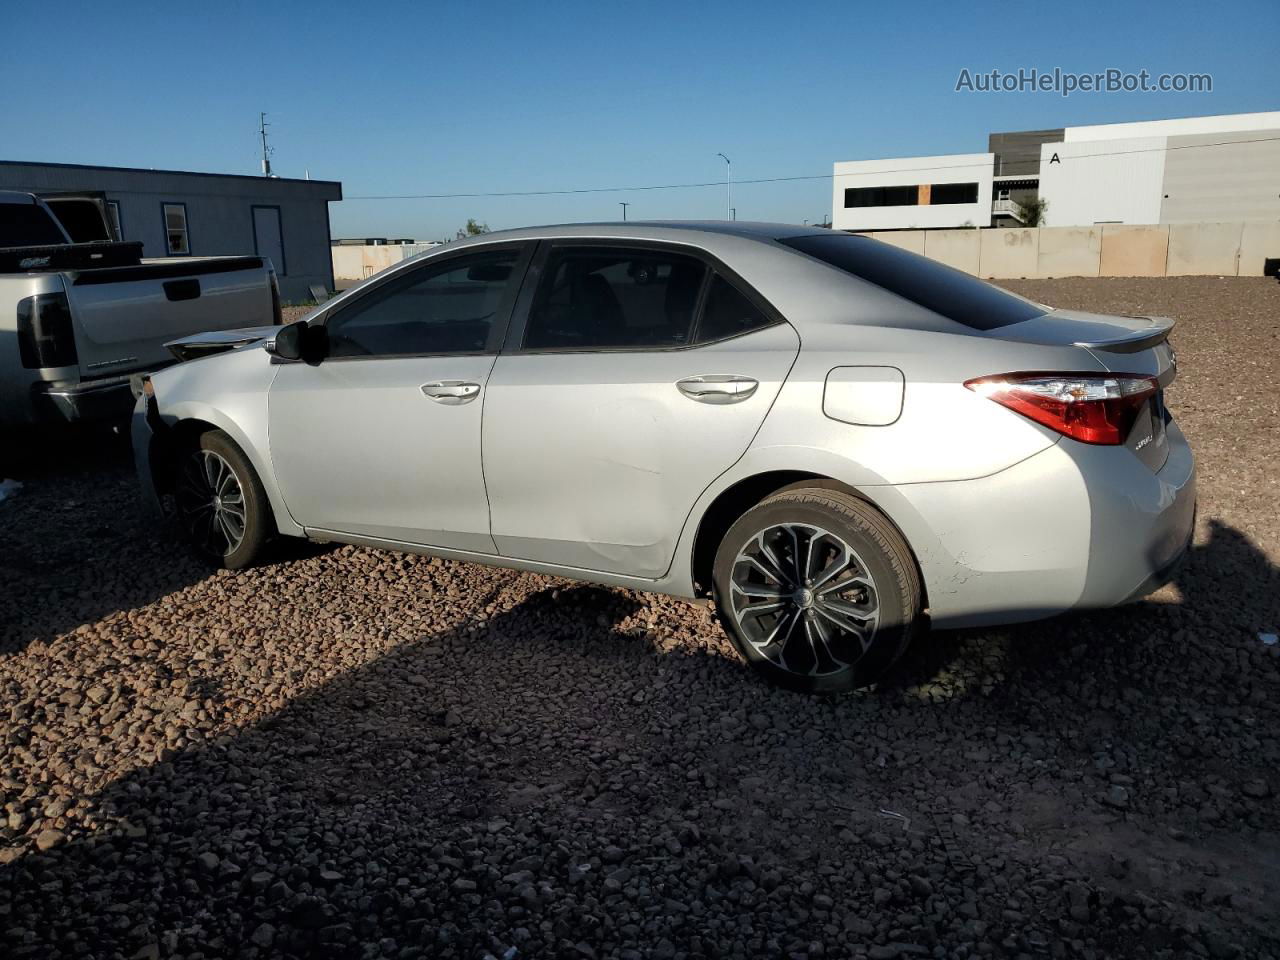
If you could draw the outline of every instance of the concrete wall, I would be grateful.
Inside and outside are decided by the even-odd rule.
[[[962,230],[934,230],[925,232],[925,256],[969,273],[978,274],[980,266],[980,231],[971,229]]]
[[[992,279],[1047,278],[1072,276],[1177,276],[1182,275],[1261,276],[1266,259],[1280,259],[1280,221],[1157,225],[1105,225],[1078,227],[872,232],[865,235],[926,256],[975,275]]]
[[[1045,278],[1078,276],[1083,277],[1095,277],[1099,275],[1102,241],[1102,227],[1046,227],[1035,230],[1039,235],[1036,277]]]
[[[1024,228],[978,230],[980,242],[979,275],[984,277],[1017,278],[1037,277],[1040,230]]]
[[[1115,224],[1106,224],[1102,226],[1103,238],[1099,276],[1160,276],[1164,274],[1167,261],[1169,228],[1162,226],[1135,226]]]
[[[1280,221],[1271,223],[1253,222],[1243,224],[1240,245],[1240,255],[1238,259],[1238,276],[1262,276],[1265,258],[1280,259]]]
[[[1237,276],[1241,240],[1244,223],[1198,223],[1194,224],[1176,224],[1169,227],[1168,255],[1165,271],[1168,276],[1214,274],[1224,276]]]
[[[833,170],[833,227],[845,230],[873,230],[907,228],[928,228],[972,226],[983,227],[990,225],[993,169],[993,155],[988,153],[841,162],[835,163]],[[844,190],[857,187],[938,185],[950,183],[977,183],[977,202],[969,204],[922,204],[899,206],[845,208]]]
[[[335,245],[330,248],[336,289],[345,289],[364,279],[414,256],[440,246],[439,244],[418,243],[413,244],[357,245],[349,244]]]

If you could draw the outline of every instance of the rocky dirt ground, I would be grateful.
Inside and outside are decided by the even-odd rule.
[[[1017,290],[1063,306],[1176,315],[1181,376],[1169,400],[1200,455],[1200,525],[1192,554],[1173,585],[1134,607],[1013,628],[929,636],[881,689],[829,700],[772,691],[747,673],[702,605],[450,562],[349,548],[291,547],[273,564],[243,574],[207,573],[144,519],[122,442],[62,436],[30,457],[18,495],[0,505],[0,955],[8,957],[911,957],[1024,956],[1083,957],[1280,956],[1280,648],[1258,638],[1280,628],[1280,286],[1270,280],[1201,279],[1025,281]]]

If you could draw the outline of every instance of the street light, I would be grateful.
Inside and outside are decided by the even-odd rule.
[[[731,162],[727,156],[722,153],[717,153],[717,156],[723,159],[726,164],[726,218],[732,220],[733,216],[731,185]]]
[[[622,209],[622,218],[625,223],[627,220],[627,207],[631,204],[628,202],[619,202]]]

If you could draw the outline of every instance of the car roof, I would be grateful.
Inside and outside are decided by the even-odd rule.
[[[853,236],[818,226],[779,223],[730,221],[614,221],[537,226],[482,234],[432,248],[402,262],[349,289],[315,310],[316,315],[338,308],[369,287],[419,264],[496,244],[548,240],[654,241],[689,246],[712,254],[798,328],[824,324],[847,326],[850,321],[850,298],[856,297],[866,316],[894,316],[897,326],[913,325],[931,329],[948,322],[846,272],[780,244],[779,240],[807,236]]]
[[[813,234],[830,234],[829,229],[813,226],[766,222],[728,221],[698,221],[664,220],[660,221],[607,221],[546,225],[512,229],[482,234],[459,242],[465,243],[513,240],[574,238],[589,239],[626,239],[682,242],[700,244],[713,244],[718,240],[743,239],[768,242],[780,239]]]

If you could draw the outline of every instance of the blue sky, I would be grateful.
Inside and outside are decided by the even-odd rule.
[[[830,174],[832,161],[918,154],[985,151],[988,131],[1280,109],[1280,62],[1275,0],[1214,3],[933,4],[803,3],[380,3],[10,3],[4,18],[9,38],[0,67],[0,158],[250,173],[258,171],[257,112],[269,111],[277,174],[342,180],[346,196],[558,189],[719,181],[725,174],[721,151],[733,160],[734,179]],[[543,197],[376,201],[350,199],[333,207],[333,235],[444,237],[472,215],[494,227],[619,217],[623,199],[633,219],[723,217],[724,187],[709,188]],[[1019,67],[1089,72],[1107,69],[1210,73],[1211,94],[955,93],[960,69],[1016,71]],[[734,197],[739,219],[818,221],[831,210],[828,180],[738,186]]]

